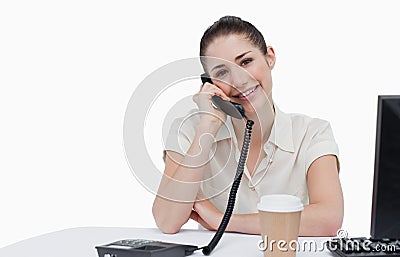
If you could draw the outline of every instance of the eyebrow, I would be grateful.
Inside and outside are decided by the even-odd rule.
[[[248,52],[245,52],[239,55],[235,58],[235,62],[236,61],[240,59],[245,55],[248,53],[252,52],[250,51],[246,51]]]
[[[245,52],[235,57],[235,62],[237,61],[247,54],[251,52],[252,51],[249,51]],[[218,65],[212,68],[211,71],[213,71],[215,69],[220,68],[224,66],[224,64],[219,64],[221,65]]]

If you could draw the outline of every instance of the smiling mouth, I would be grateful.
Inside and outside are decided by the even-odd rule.
[[[246,100],[252,97],[253,96],[255,91],[257,90],[260,85],[258,85],[238,95],[232,97],[242,100]]]

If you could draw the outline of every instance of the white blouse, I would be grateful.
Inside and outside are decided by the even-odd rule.
[[[266,157],[261,160],[252,177],[246,167],[242,179],[237,195],[234,214],[258,213],[257,206],[260,196],[268,194],[288,194],[298,196],[304,205],[309,205],[309,200],[306,179],[307,171],[314,160],[325,155],[334,155],[338,157],[339,151],[332,132],[329,122],[319,119],[300,114],[287,114],[283,112],[274,103],[275,111],[275,118],[269,139],[263,144]],[[224,212],[232,183],[235,175],[240,153],[230,116],[228,115],[225,126],[221,127],[216,136],[213,149],[210,153],[210,157],[201,187],[204,193],[220,211]],[[187,116],[174,119],[165,144],[164,159],[166,151],[173,151],[185,155],[192,143],[200,117],[195,113],[199,110],[191,110]]]

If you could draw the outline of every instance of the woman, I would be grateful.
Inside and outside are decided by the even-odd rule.
[[[201,60],[204,68],[214,83],[205,83],[193,98],[199,110],[193,119],[177,120],[172,127],[165,149],[165,166],[164,177],[153,205],[153,215],[158,226],[164,233],[175,233],[191,218],[206,228],[212,230],[216,230],[223,216],[229,190],[229,185],[233,180],[238,158],[242,144],[245,127],[243,120],[231,118],[212,106],[210,99],[214,94],[242,105],[248,118],[255,121],[246,166],[237,197],[236,207],[226,231],[254,234],[260,234],[259,222],[256,205],[261,195],[279,193],[296,195],[301,199],[305,207],[301,217],[300,236],[333,236],[341,226],[343,217],[343,197],[339,179],[338,150],[331,128],[328,122],[303,115],[282,113],[273,101],[271,72],[276,60],[273,47],[267,46],[261,33],[251,24],[237,17],[227,16],[221,18],[205,31],[200,44],[200,56],[207,56]]]

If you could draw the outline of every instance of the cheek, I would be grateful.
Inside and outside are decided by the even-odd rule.
[[[253,78],[256,80],[260,82],[264,82],[265,83],[270,77],[269,68],[266,64],[262,63],[250,67],[252,68],[247,71],[253,76]]]

